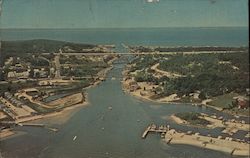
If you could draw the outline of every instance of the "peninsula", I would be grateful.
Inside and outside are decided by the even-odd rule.
[[[76,107],[83,106],[88,104],[85,90],[89,87],[93,86],[105,79],[105,76],[108,70],[112,69],[112,63],[117,57],[112,50],[115,46],[105,45],[97,45],[83,44],[59,41],[47,40],[30,40],[26,41],[3,41],[1,47],[0,96],[0,104],[1,138],[9,136],[16,132],[11,130],[12,125],[24,125],[21,123],[52,116],[60,114],[65,110]],[[88,53],[108,53],[100,57],[97,55],[88,55]]]

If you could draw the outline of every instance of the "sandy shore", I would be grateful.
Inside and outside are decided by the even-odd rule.
[[[175,123],[179,124],[183,124],[195,127],[199,127],[208,128],[212,129],[220,127],[225,129],[221,132],[224,133],[226,133],[232,136],[234,134],[240,130],[248,132],[250,128],[250,124],[239,122],[229,120],[223,121],[222,120],[222,119],[213,118],[212,116],[208,116],[207,114],[201,113],[201,114],[200,118],[206,120],[210,122],[210,124],[206,125],[193,125],[186,121],[174,115],[171,115],[170,117]]]
[[[158,103],[176,104],[192,104],[194,103],[186,102],[188,103],[179,102],[177,101],[181,98],[178,98],[176,94],[171,94],[173,95],[168,96],[155,100],[156,99],[151,99],[151,95],[148,94],[144,92],[144,90],[142,88],[134,91],[132,92],[130,91],[128,86],[131,81],[134,81],[132,80],[126,80],[126,82],[123,78],[122,85],[123,91],[139,99],[144,101],[148,101]],[[153,86],[157,86],[155,85],[151,85],[143,83],[138,83],[139,86],[144,87],[147,89],[152,89]]]
[[[216,110],[220,111],[224,110],[222,108],[209,105],[209,102],[213,101],[212,100],[212,99],[206,99],[202,101],[201,104],[208,107],[212,108]]]
[[[68,107],[64,108],[62,111],[50,113],[45,115],[44,116],[43,114],[41,119],[34,120],[31,122],[35,123],[39,123],[52,124],[60,124],[58,125],[66,123],[73,115],[81,109],[89,105],[89,102],[87,101],[83,102],[85,103],[78,104]]]
[[[67,122],[75,113],[84,107],[88,106],[89,104],[87,95],[86,93],[85,101],[82,103],[78,103],[83,99],[80,95],[79,93],[72,95],[68,97],[61,98],[50,103],[50,107],[46,105],[46,108],[50,108],[56,105],[61,105],[62,102],[66,102],[68,104],[72,104],[72,105],[62,109],[62,110],[58,112],[54,112],[42,115],[38,115],[27,117],[21,119],[15,120],[15,123],[29,122],[47,124],[45,125],[63,124]],[[101,83],[105,78],[107,74],[113,67],[112,63],[117,59],[119,58],[117,57],[116,57],[111,60],[108,63],[110,66],[98,72],[99,79],[89,86],[84,88],[86,90],[94,87]],[[51,82],[63,85],[68,85],[73,82],[80,82],[78,81],[57,79],[59,80],[44,80],[39,82],[40,85],[45,85]],[[7,139],[13,136],[17,136],[19,132],[11,130],[12,129],[5,129],[0,132],[0,138],[3,139]],[[34,88],[29,88],[31,89],[26,89],[29,90],[37,90]],[[25,96],[31,100],[32,100],[30,96]],[[40,106],[44,106],[43,104],[39,104]],[[74,101],[72,103],[72,100],[76,100]]]
[[[9,137],[15,134],[15,132],[11,129],[4,129],[0,131],[0,140],[2,140],[4,138]]]
[[[184,120],[174,115],[171,115],[170,118],[178,124],[186,124],[188,123]]]
[[[176,105],[181,104],[198,105],[204,106],[207,107],[214,109],[218,111],[222,111],[229,114],[234,115],[236,114],[234,112],[227,111],[223,111],[223,109],[219,107],[216,107],[208,104],[213,100],[211,99],[206,99],[199,103],[186,102],[182,102],[178,101],[182,98],[178,98],[176,94],[172,94],[168,96],[163,97],[158,99],[153,99],[151,98],[152,94],[145,92],[142,87],[144,87],[147,89],[152,89],[153,86],[157,87],[157,85],[155,85],[145,84],[145,82],[141,83],[139,82],[137,83],[140,88],[131,92],[129,88],[129,83],[134,82],[136,82],[132,79],[125,80],[125,77],[124,77],[122,81],[121,80],[122,84],[123,91],[139,99],[144,101],[148,101],[157,103],[176,104]],[[249,115],[247,115],[237,114],[239,116],[249,117]],[[123,75],[126,76],[127,72],[127,70],[125,70],[124,72],[123,70]]]
[[[48,125],[48,126],[58,124],[58,125],[66,123],[73,115],[81,109],[89,105],[88,99],[86,99],[86,101],[82,103],[70,106],[65,108],[58,112],[53,112],[48,114],[42,115],[37,115],[20,119],[16,120],[15,123],[21,123],[25,122],[36,123],[40,123]],[[18,135],[19,132],[18,132],[8,129],[5,130],[0,132],[1,139],[6,139],[10,138],[15,135]]]
[[[179,133],[173,130],[171,130],[167,132],[165,136],[165,141],[170,144],[179,144],[190,145],[199,147],[228,153],[232,155],[239,156],[249,156],[249,150],[250,144],[234,141],[223,139],[209,137],[205,136],[197,135],[188,135],[184,133]]]
[[[32,120],[32,122],[39,122],[55,124],[63,124],[67,122],[74,114],[82,108],[88,106],[89,104],[88,98],[88,94],[87,93],[85,98],[86,100],[82,103],[78,104],[67,107],[62,110],[58,112],[54,112],[44,115],[42,115],[42,118],[35,120],[37,121]],[[114,67],[112,66],[109,67],[101,71],[102,77],[106,77],[106,74]],[[103,80],[98,80],[91,85],[83,89],[85,89],[86,90],[94,87],[98,85]]]

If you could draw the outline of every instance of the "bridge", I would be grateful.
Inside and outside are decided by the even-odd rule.
[[[76,52],[54,53],[55,56],[59,55],[76,56],[96,56],[113,55],[125,56],[138,55],[167,55],[184,54],[188,55],[193,54],[217,54],[234,53],[240,53],[245,51],[206,51],[188,52],[184,52],[178,51],[180,52],[128,52],[124,53],[116,52],[117,53],[111,52],[100,53],[94,52],[96,53],[88,52]],[[41,53],[44,55],[48,55],[51,53]]]
[[[106,55],[147,55],[160,54],[164,55],[169,54],[173,54],[173,52],[155,53],[150,52],[132,53],[133,52],[122,53],[116,52],[118,53],[109,52],[103,53],[99,53],[95,52],[97,53],[79,52],[70,52],[66,53],[54,53],[54,55],[64,55],[73,56],[71,55],[76,56],[91,56]],[[44,55],[48,55],[51,53],[41,53]]]

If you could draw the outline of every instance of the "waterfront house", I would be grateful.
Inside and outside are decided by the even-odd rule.
[[[241,109],[245,109],[249,108],[249,98],[248,98],[241,96],[236,96],[238,97],[235,97],[234,96],[233,101],[238,108]]]

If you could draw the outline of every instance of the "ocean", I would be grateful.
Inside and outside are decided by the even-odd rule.
[[[49,39],[66,41],[82,43],[97,44],[119,44],[123,43],[129,45],[140,45],[163,46],[248,46],[248,34],[249,30],[245,27],[227,27],[223,28],[222,27],[218,28],[146,28],[138,29],[140,28],[132,29],[4,29],[0,30],[0,34],[1,40],[18,40],[41,39]]]

